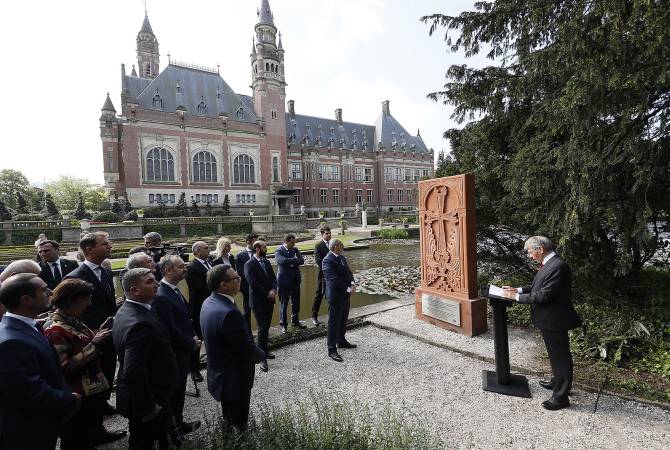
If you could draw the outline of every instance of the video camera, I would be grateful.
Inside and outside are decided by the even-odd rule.
[[[153,258],[154,262],[158,263],[163,256],[168,255],[178,255],[186,264],[189,260],[189,256],[187,253],[187,244],[172,244],[168,243],[157,247],[147,247],[147,251],[149,255]]]

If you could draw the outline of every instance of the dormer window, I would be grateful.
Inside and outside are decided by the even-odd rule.
[[[160,95],[159,94],[158,89],[157,89],[153,98],[152,103],[152,107],[158,109],[162,109],[163,105],[162,99]]]
[[[242,104],[240,104],[236,112],[236,116],[239,121],[240,119],[240,121],[244,119],[244,110]]]

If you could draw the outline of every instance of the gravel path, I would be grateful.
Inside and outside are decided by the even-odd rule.
[[[255,387],[252,396],[252,411],[262,402],[278,405],[308,398],[310,391],[320,395],[338,396],[369,405],[373,411],[389,406],[393,409],[414,416],[442,438],[449,448],[596,448],[657,449],[666,448],[670,438],[670,411],[612,397],[603,398],[597,414],[591,413],[595,395],[577,390],[573,392],[570,408],[555,412],[546,411],[540,405],[549,392],[538,386],[537,379],[530,377],[532,399],[510,397],[482,391],[481,371],[492,368],[490,364],[404,336],[369,326],[348,332],[348,340],[359,345],[358,349],[342,351],[344,363],[333,362],[326,357],[325,338],[317,339],[276,350],[277,359],[269,362],[271,370],[267,373],[257,372]],[[187,420],[219,412],[218,406],[204,389],[201,399],[187,398]],[[108,428],[125,427],[125,421],[116,417],[107,421]],[[127,443],[121,442],[106,448],[125,448]]]

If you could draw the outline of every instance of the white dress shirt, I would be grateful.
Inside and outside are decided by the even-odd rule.
[[[91,262],[87,260],[84,260],[84,264],[88,266],[93,272],[95,274],[99,281],[101,281],[102,274],[101,270],[101,266]]]
[[[548,254],[548,255],[544,257],[542,262],[542,266],[546,265],[546,264],[550,259],[556,255],[557,254],[553,251]],[[518,302],[519,296],[519,294],[522,293],[522,288],[518,287],[520,288],[517,288],[517,293],[515,298]]]

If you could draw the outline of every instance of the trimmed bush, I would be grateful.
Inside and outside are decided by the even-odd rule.
[[[122,220],[121,216],[111,211],[102,211],[92,217],[92,221],[112,223],[120,223]]]
[[[406,230],[402,229],[386,228],[387,229],[382,229],[378,231],[378,236],[383,239],[406,239],[410,236]]]
[[[138,215],[136,211],[131,211],[125,215],[125,219],[127,220],[136,221],[138,220]]]
[[[180,237],[180,226],[177,224],[164,224],[162,225],[153,225],[144,227],[144,232],[147,233],[153,231],[160,233],[163,238],[164,239],[168,237]]]
[[[160,218],[164,217],[164,213],[163,209],[159,207],[151,206],[152,207],[148,207],[144,208],[144,217],[147,218]]]
[[[34,213],[30,214],[16,214],[13,218],[14,221],[38,221],[49,220],[42,214],[37,213]]]
[[[34,244],[40,234],[43,233],[50,239],[58,241],[62,241],[62,233],[60,229],[51,229],[39,230],[12,230],[12,241],[13,245],[23,245]]]
[[[200,224],[186,225],[186,232],[189,237],[194,235],[201,236],[207,236],[217,234],[217,229],[216,224],[209,224]]]

